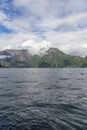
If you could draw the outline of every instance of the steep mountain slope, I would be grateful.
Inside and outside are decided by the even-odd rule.
[[[71,56],[63,53],[63,52],[56,48],[50,48],[50,49],[46,51],[44,55],[34,55],[30,54],[27,50],[5,50],[0,52],[0,62],[1,66],[10,67],[46,67],[44,68],[48,67],[52,68],[53,66],[53,68],[66,67],[87,67],[87,56],[86,58],[82,58],[77,56]]]
[[[31,67],[32,66],[31,59],[32,55],[26,50],[5,50],[1,52],[0,51],[1,56],[2,54],[4,58],[1,58],[0,62],[2,63],[0,64],[5,64],[5,66],[16,67],[29,67],[30,66]]]
[[[3,67],[0,63],[0,68],[3,68],[4,66]]]
[[[56,48],[50,48],[46,53],[41,59],[39,65],[39,67],[44,67],[45,64],[45,67],[57,67],[55,68],[60,67],[81,67],[81,65],[82,65],[84,61],[83,58],[80,57],[67,55],[62,52]]]

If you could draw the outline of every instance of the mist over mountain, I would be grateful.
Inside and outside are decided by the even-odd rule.
[[[27,49],[17,50],[13,50],[9,49],[1,51],[0,52],[0,64],[2,68],[2,66],[5,67],[38,67],[42,68],[47,67],[51,68],[54,67],[52,68],[67,67],[87,67],[87,59],[86,57],[84,58],[78,56],[74,56],[68,55],[59,50],[60,49],[55,48],[51,48],[46,51],[45,52],[45,48],[44,47],[41,51],[41,53],[39,55],[35,54],[31,54]]]

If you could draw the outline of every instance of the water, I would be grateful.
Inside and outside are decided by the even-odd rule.
[[[87,69],[34,69],[24,69],[20,68],[22,69],[0,69],[0,130],[87,130]]]

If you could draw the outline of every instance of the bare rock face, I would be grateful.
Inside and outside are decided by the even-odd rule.
[[[51,48],[49,49],[43,54],[35,55],[31,55],[33,54],[29,53],[29,51],[24,49],[20,50],[13,50],[7,49],[9,50],[0,51],[0,65],[1,65],[0,67],[6,66],[7,67],[41,67],[48,68],[46,67],[54,68],[67,67],[71,67],[69,68],[74,67],[72,68],[81,67],[87,67],[87,58],[83,58],[78,56],[74,56],[68,55],[59,50],[60,49],[55,48]]]
[[[28,52],[29,51],[24,49],[22,50],[12,50],[8,49],[8,50],[1,51],[0,54],[0,60],[2,64],[9,64],[10,66],[19,67],[26,66],[30,66],[31,61],[29,60],[31,60],[31,56],[33,56]]]

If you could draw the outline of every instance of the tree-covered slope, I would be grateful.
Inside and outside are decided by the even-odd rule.
[[[4,66],[3,67],[0,63],[0,68],[3,68]]]
[[[30,54],[27,50],[7,50],[0,52],[1,57],[3,55],[4,55],[4,56],[3,60],[2,58],[0,59],[0,63],[2,66],[11,67],[42,67],[40,68],[44,67],[46,68],[48,67],[52,68],[52,67],[54,68],[69,67],[77,68],[78,66],[78,68],[83,67],[87,67],[87,57],[83,58],[82,58],[78,56],[71,56],[64,53],[58,49],[56,48],[50,48],[50,49],[46,51],[44,55],[34,55]]]
[[[56,48],[50,48],[46,53],[45,55],[41,57],[41,59],[39,63],[39,67],[44,67],[44,65],[48,67],[57,67],[55,68],[60,67],[80,67],[84,64],[83,63],[87,62],[82,58],[80,57],[67,55],[62,52]]]

